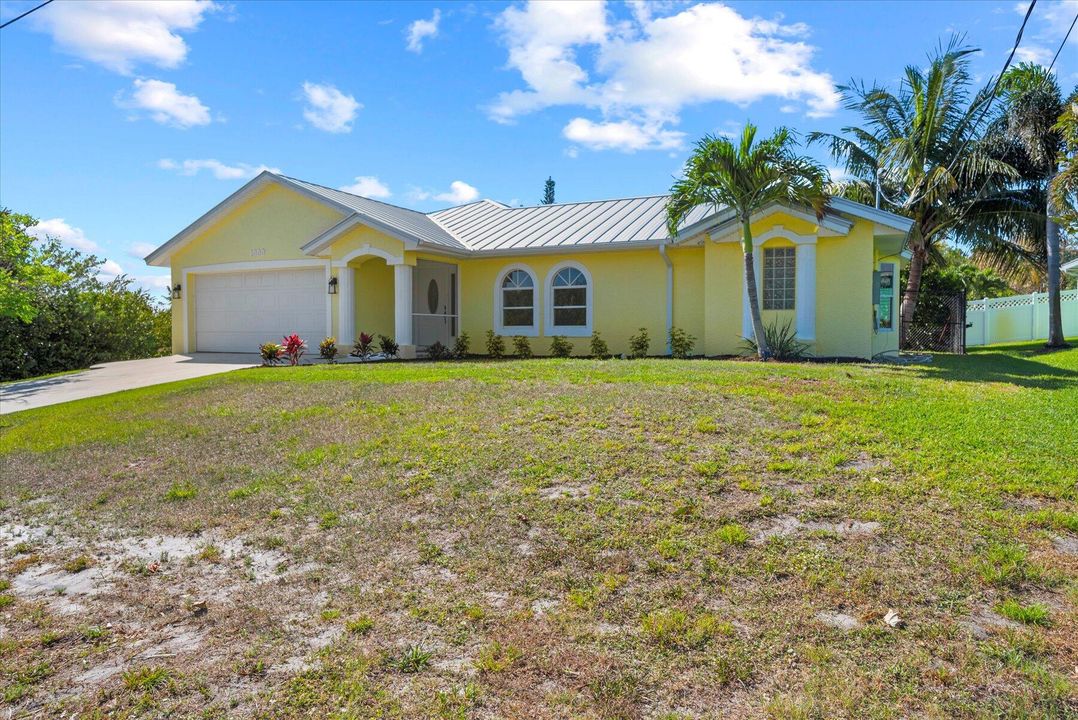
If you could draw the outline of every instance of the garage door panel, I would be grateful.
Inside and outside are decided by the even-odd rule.
[[[254,352],[263,342],[279,342],[284,335],[296,332],[311,346],[316,346],[325,333],[325,315],[326,301],[323,269],[293,269],[272,271],[202,275],[197,277],[195,285],[195,344],[198,351]]]

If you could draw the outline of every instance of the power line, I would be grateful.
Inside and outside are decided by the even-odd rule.
[[[54,0],[46,0],[40,4],[2,24],[0,24],[0,30],[23,18],[51,3]]]

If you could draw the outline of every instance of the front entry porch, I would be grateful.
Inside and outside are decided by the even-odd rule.
[[[398,344],[400,358],[413,358],[437,341],[450,347],[459,333],[459,267],[455,264],[423,259],[408,264],[405,259],[367,248],[364,252],[333,262],[333,270],[337,291],[336,316],[337,344],[342,353],[349,352],[360,333],[391,336]]]

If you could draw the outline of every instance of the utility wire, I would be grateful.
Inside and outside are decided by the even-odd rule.
[[[0,25],[0,29],[2,29],[25,17],[54,1],[52,0],[46,0],[44,2]]]
[[[1076,14],[1068,30],[1055,54],[1045,76],[1050,75],[1050,74],[1063,48],[1068,40],[1070,35],[1078,21],[1078,14]]]

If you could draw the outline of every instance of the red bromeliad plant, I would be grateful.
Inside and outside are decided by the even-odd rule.
[[[358,339],[355,343],[351,355],[366,359],[371,355],[374,341],[374,336],[366,333],[361,332]]]
[[[290,365],[295,366],[299,364],[300,359],[307,349],[306,343],[296,334],[283,337],[282,343],[284,354],[288,357]]]

